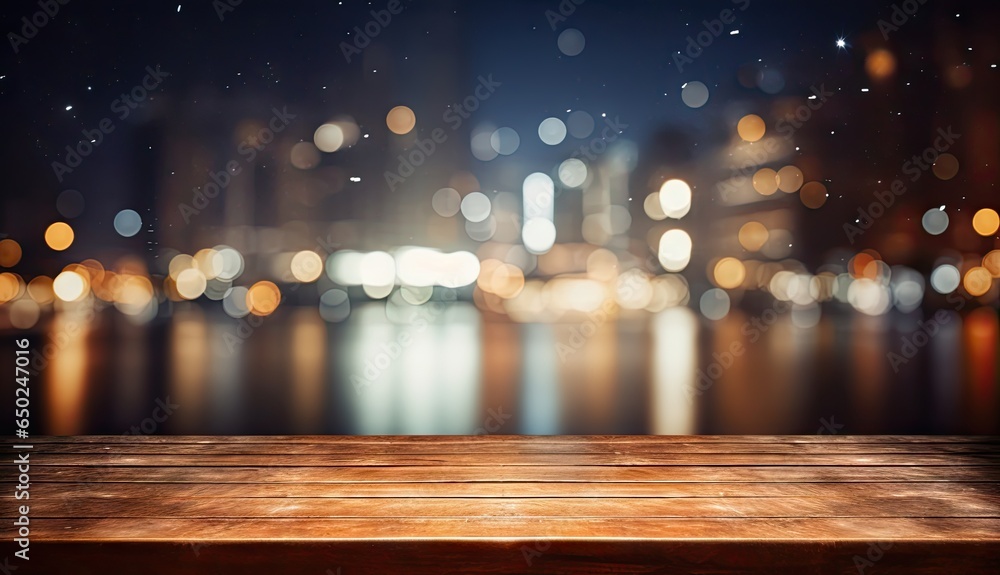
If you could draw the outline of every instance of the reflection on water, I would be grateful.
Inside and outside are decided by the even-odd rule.
[[[44,406],[33,433],[313,434],[624,433],[816,433],[833,420],[839,433],[998,433],[997,361],[998,325],[996,312],[984,307],[964,317],[955,313],[911,355],[903,342],[919,330],[916,320],[895,316],[827,315],[814,327],[798,328],[787,313],[757,330],[750,312],[736,311],[718,322],[708,322],[684,307],[596,324],[582,316],[576,324],[513,323],[484,317],[469,303],[441,303],[418,307],[412,316],[387,319],[383,305],[359,306],[347,322],[328,325],[312,309],[294,309],[251,323],[191,308],[178,310],[169,321],[138,327],[109,312],[89,324],[61,314],[32,339],[40,374]],[[162,402],[178,406],[167,418],[151,422]],[[892,364],[890,352],[905,361]]]

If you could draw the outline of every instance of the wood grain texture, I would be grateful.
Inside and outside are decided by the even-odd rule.
[[[32,561],[19,564],[17,573],[226,574],[479,573],[806,573],[917,573],[996,573],[1000,557],[1000,439],[993,437],[813,436],[333,437],[311,436],[207,437],[87,437],[33,437],[30,466]],[[13,456],[0,461],[4,521],[13,521],[19,502],[13,496],[18,473]],[[7,540],[0,554],[16,550]],[[13,441],[0,441],[9,454]]]

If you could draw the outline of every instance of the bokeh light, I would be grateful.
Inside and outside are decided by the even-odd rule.
[[[702,314],[707,318],[714,321],[721,320],[729,313],[731,306],[731,300],[728,294],[722,289],[713,288],[705,292],[701,297],[699,303],[699,308]]]
[[[885,49],[876,49],[867,56],[865,63],[865,68],[871,78],[875,80],[885,79],[893,74],[896,68],[896,59],[891,52]]]
[[[797,191],[802,187],[804,178],[802,171],[794,165],[789,165],[781,168],[776,175],[778,189],[786,193],[793,193]]]
[[[557,39],[557,45],[560,52],[568,56],[577,56],[585,49],[585,38],[583,34],[579,29],[569,28],[560,33]]]
[[[142,221],[140,215],[132,209],[125,209],[118,212],[115,217],[113,224],[115,229],[118,234],[124,237],[131,237],[136,235],[140,230],[142,226]]]
[[[959,170],[959,161],[955,156],[949,153],[943,153],[938,156],[932,166],[932,170],[935,176],[942,180],[949,180],[955,177]]]
[[[993,285],[993,276],[986,268],[977,266],[972,268],[967,271],[963,281],[963,286],[968,293],[973,296],[981,296],[987,293]]]
[[[765,225],[759,222],[751,221],[744,224],[740,229],[738,237],[741,246],[748,251],[755,252],[760,250],[766,244],[769,234]]]
[[[85,206],[85,202],[83,196],[79,191],[72,189],[68,189],[60,193],[56,201],[56,208],[60,215],[70,219],[78,217],[83,213]]]
[[[727,289],[734,289],[740,287],[744,282],[746,275],[746,269],[742,261],[732,257],[724,257],[717,262],[713,271],[713,278],[715,282],[720,288]]]
[[[777,172],[770,168],[761,168],[755,172],[752,178],[752,185],[755,190],[762,195],[767,196],[773,195],[777,191],[778,187]]]
[[[942,208],[933,208],[924,213],[922,220],[922,226],[925,231],[932,235],[939,235],[943,233],[947,230],[950,221],[947,213]]]
[[[973,218],[973,228],[980,236],[990,236],[995,234],[1000,227],[1000,215],[994,210],[987,207],[976,212]]]
[[[818,209],[826,203],[828,196],[828,192],[826,188],[822,183],[815,181],[811,181],[802,185],[800,192],[800,201],[807,207],[813,209]]]
[[[595,122],[591,115],[585,111],[581,110],[577,110],[570,113],[567,119],[567,125],[569,134],[575,138],[580,139],[587,138],[594,132]]]
[[[386,124],[390,131],[399,135],[403,135],[408,133],[414,129],[416,120],[414,112],[408,107],[400,105],[393,108],[389,111],[386,117]]]
[[[748,114],[740,119],[737,125],[737,132],[741,139],[748,142],[755,142],[760,140],[764,135],[766,131],[765,123],[760,116],[753,114]]]
[[[313,140],[315,147],[321,151],[329,153],[338,151],[345,142],[343,130],[337,124],[330,123],[319,126],[314,133]]]
[[[247,292],[246,297],[246,306],[250,313],[259,316],[266,316],[272,314],[277,308],[281,300],[281,294],[279,289],[273,282],[267,281],[259,281],[252,286]]]
[[[180,296],[188,300],[193,300],[198,298],[203,295],[207,286],[207,280],[205,274],[198,268],[193,267],[181,270],[176,279],[176,289]]]
[[[683,85],[681,91],[681,98],[684,104],[691,108],[699,108],[705,105],[709,98],[709,91],[707,87],[704,83],[697,81],[692,81]]]
[[[556,230],[553,222],[546,218],[533,218],[525,222],[522,231],[522,240],[525,247],[531,254],[542,254],[547,252],[553,247],[556,237]]]
[[[678,179],[670,179],[663,183],[659,191],[659,199],[661,208],[664,214],[668,217],[676,219],[682,218],[689,213],[692,203],[692,193],[690,187],[685,181]]]
[[[14,239],[6,239],[0,240],[0,267],[13,267],[21,260],[22,254],[22,250],[19,244]]]
[[[461,212],[467,221],[472,222],[482,222],[491,214],[491,203],[489,198],[484,194],[480,192],[472,192],[463,198],[460,205]]]
[[[957,267],[949,264],[943,264],[934,269],[931,275],[930,282],[933,289],[940,294],[949,294],[954,292],[959,286],[961,282],[961,274]]]
[[[47,245],[52,249],[56,251],[61,251],[65,250],[71,246],[74,240],[74,231],[69,225],[63,222],[57,222],[52,224],[46,229],[44,237]]]
[[[86,293],[88,282],[82,275],[74,271],[62,271],[55,279],[53,283],[53,291],[56,297],[65,302],[73,302],[82,299]]]
[[[665,232],[660,238],[658,254],[659,262],[664,269],[669,272],[679,272],[686,268],[691,259],[692,241],[689,235],[685,231],[678,229],[673,229]]]
[[[316,281],[322,275],[323,269],[323,259],[314,251],[305,250],[299,252],[294,255],[291,261],[290,268],[292,275],[298,282],[309,283]]]
[[[561,183],[568,187],[574,188],[582,186],[585,182],[588,174],[587,167],[581,160],[574,158],[570,158],[561,163],[558,170],[558,177]]]
[[[539,137],[543,143],[552,146],[557,145],[563,141],[567,134],[567,127],[560,118],[550,117],[545,119],[539,124],[538,131]]]
[[[441,188],[436,192],[432,198],[432,207],[437,214],[443,217],[451,217],[455,215],[459,212],[461,205],[461,197],[457,190],[450,188]]]

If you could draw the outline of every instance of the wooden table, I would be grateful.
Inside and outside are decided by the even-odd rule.
[[[5,440],[2,465],[4,538],[0,566],[17,566],[16,575],[235,574],[320,575],[366,573],[393,574],[623,573],[963,574],[1000,573],[1000,439],[993,437],[834,436],[314,437],[110,437],[32,438],[30,456],[30,503],[13,498],[18,477],[12,440]],[[30,562],[15,559],[12,523],[21,504],[30,504]]]

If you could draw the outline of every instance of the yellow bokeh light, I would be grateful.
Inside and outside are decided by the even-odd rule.
[[[765,244],[770,236],[768,230],[762,223],[755,221],[750,221],[743,225],[739,230],[738,237],[740,244],[749,251],[755,252],[761,249]]]
[[[171,260],[168,267],[169,277],[175,281],[179,278],[180,273],[188,269],[197,269],[198,267],[197,263],[192,256],[185,254],[179,254],[174,257]]]
[[[396,106],[390,110],[386,117],[386,123],[389,130],[396,134],[402,135],[410,132],[415,127],[415,114],[411,109],[405,106]]]
[[[207,280],[205,275],[200,269],[194,268],[188,268],[180,272],[175,280],[177,292],[184,298],[188,300],[193,300],[198,298],[204,293],[207,286]]]
[[[15,240],[9,239],[0,240],[0,267],[12,267],[18,263],[22,256],[22,250],[20,246]]]
[[[27,290],[30,297],[39,304],[47,304],[52,302],[55,296],[53,289],[53,280],[46,276],[37,276],[30,281],[27,286]]]
[[[718,261],[714,269],[713,276],[716,283],[719,287],[726,289],[734,289],[741,286],[746,276],[746,270],[744,264],[738,259],[731,257],[725,257]]]
[[[817,209],[821,207],[826,203],[828,194],[826,187],[821,183],[814,180],[803,185],[800,191],[800,201],[807,207],[813,209]]]
[[[984,256],[983,261],[983,267],[987,269],[994,278],[1000,278],[1000,250],[993,250]]]
[[[293,257],[290,266],[292,275],[298,282],[308,283],[316,281],[321,275],[323,271],[323,259],[313,251],[306,250],[296,253]]]
[[[20,293],[20,285],[21,281],[19,277],[11,273],[2,273],[0,276],[0,305],[19,297]]]
[[[877,49],[867,56],[865,64],[866,70],[871,77],[876,80],[884,79],[893,74],[896,68],[896,59],[890,51],[883,49]]]
[[[55,278],[52,286],[56,297],[65,302],[73,302],[82,299],[86,293],[88,282],[83,276],[75,271],[64,271]]]
[[[802,171],[794,165],[789,165],[780,169],[777,173],[777,188],[786,193],[795,193],[803,184],[804,177]]]
[[[959,168],[959,161],[955,156],[949,153],[944,153],[937,158],[932,166],[932,170],[936,177],[942,180],[949,180],[957,175]]]
[[[993,278],[990,272],[985,267],[973,267],[966,273],[963,284],[967,292],[973,296],[981,296],[987,293],[992,286]]]
[[[755,142],[761,139],[764,135],[766,131],[765,121],[760,116],[753,114],[748,114],[739,120],[737,127],[738,134],[744,141],[751,142]]]
[[[775,193],[778,188],[777,172],[769,168],[762,168],[753,175],[752,183],[755,190],[762,195],[769,196]]]
[[[516,266],[504,263],[496,267],[491,278],[492,292],[502,298],[506,299],[510,299],[517,296],[522,290],[524,286],[524,279],[523,272]]]
[[[194,265],[204,274],[205,278],[210,280],[218,277],[223,272],[225,265],[225,259],[219,251],[210,248],[206,248],[198,251],[193,257]]]
[[[71,227],[67,224],[63,222],[57,222],[50,225],[45,232],[45,243],[52,249],[58,251],[62,251],[70,247],[74,239],[74,233]]]
[[[260,281],[253,285],[248,291],[246,297],[246,303],[247,307],[253,315],[264,316],[269,315],[275,311],[280,303],[281,297],[280,291],[276,285],[269,281]]]
[[[982,236],[990,236],[995,234],[1000,227],[1000,215],[993,209],[986,208],[980,210],[974,215],[973,222],[973,226],[976,232]]]

